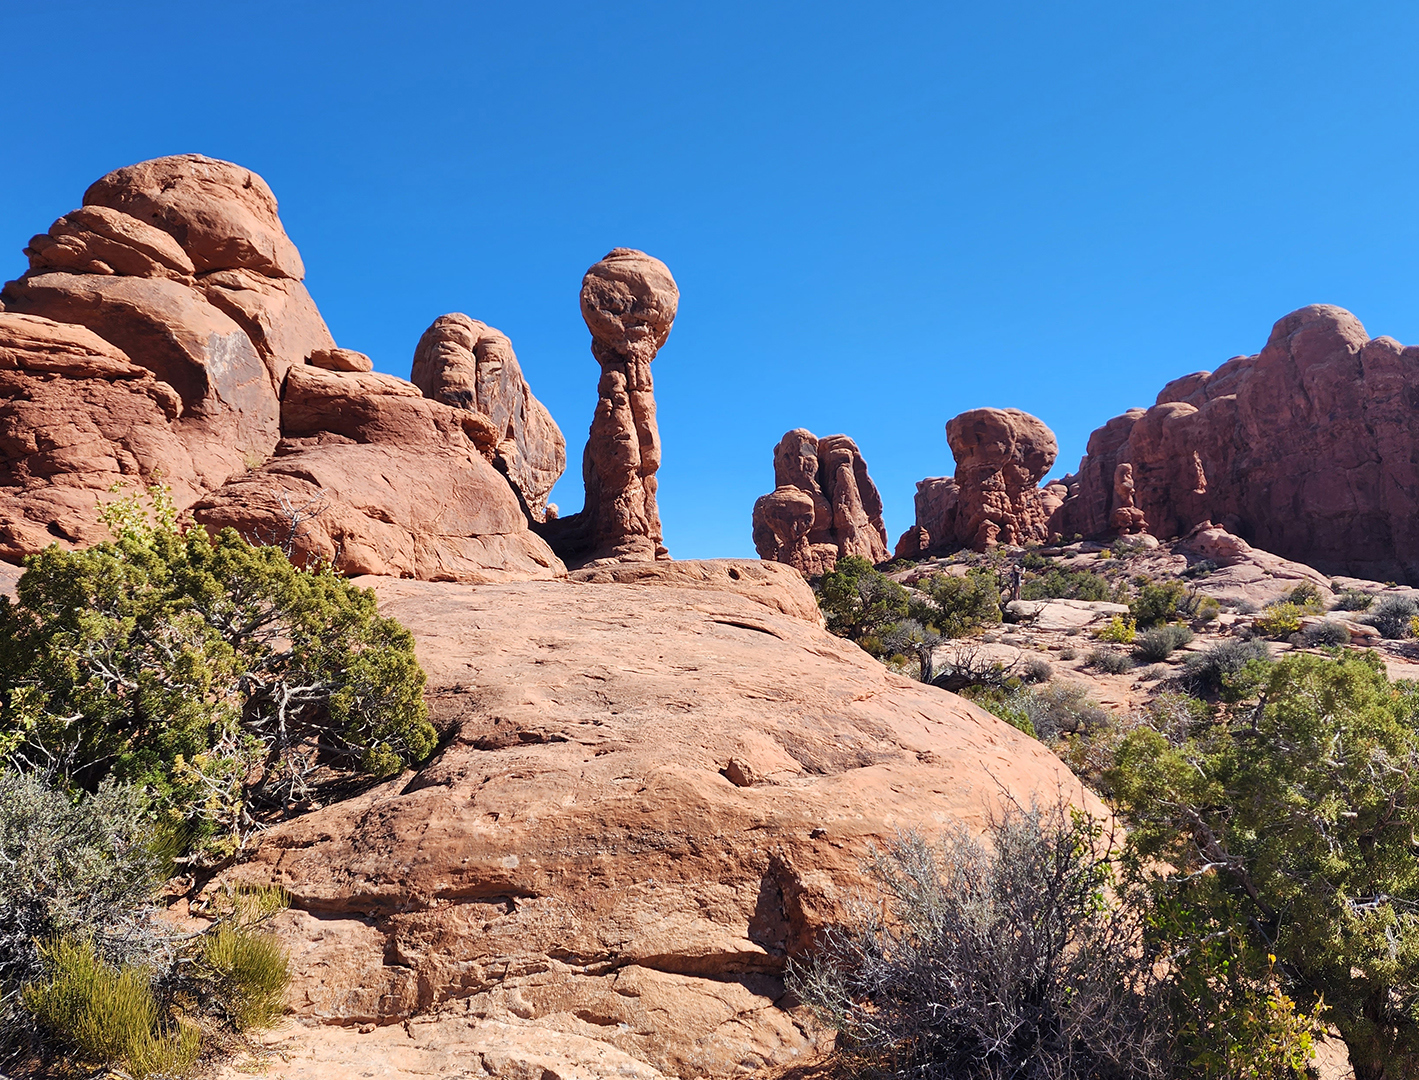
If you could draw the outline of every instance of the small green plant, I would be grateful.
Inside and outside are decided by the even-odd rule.
[[[1035,600],[1061,598],[1096,601],[1108,600],[1110,588],[1107,578],[1089,571],[1073,571],[1051,566],[1045,571],[1026,580],[1022,586],[1020,596],[1023,600]]]
[[[1071,646],[1066,646],[1058,652],[1059,658],[1064,661],[1072,661],[1078,658],[1079,652],[1077,649]]]
[[[1293,589],[1286,597],[1286,601],[1307,613],[1313,613],[1323,610],[1324,606],[1323,599],[1318,587],[1313,582],[1302,582]]]
[[[1264,641],[1231,639],[1223,641],[1201,653],[1196,653],[1189,657],[1184,667],[1182,681],[1189,691],[1196,694],[1219,694],[1225,699],[1237,700],[1248,693],[1252,686],[1258,684],[1270,662],[1270,650]]]
[[[1221,606],[1220,602],[1214,597],[1205,595],[1198,595],[1193,606],[1192,617],[1198,622],[1205,624],[1215,621],[1220,614]]]
[[[1032,657],[1025,660],[1021,667],[1020,678],[1025,684],[1038,684],[1047,682],[1052,678],[1053,669],[1050,663],[1041,657]]]
[[[1190,578],[1205,577],[1217,571],[1219,567],[1215,561],[1208,559],[1202,559],[1187,567],[1182,573],[1183,577]]]
[[[1375,627],[1386,639],[1401,639],[1411,634],[1411,622],[1419,612],[1419,606],[1407,596],[1395,595],[1386,595],[1377,600],[1369,610],[1363,621]]]
[[[1338,595],[1335,604],[1335,610],[1350,611],[1365,611],[1374,603],[1374,596],[1367,592],[1352,588],[1343,589]]]
[[[48,969],[47,977],[24,988],[23,1003],[49,1036],[68,1049],[75,1063],[98,1068],[119,1065],[138,1080],[148,1076],[186,1074],[195,1063],[201,1046],[201,1031],[194,1023],[179,1021],[165,1028],[160,1022],[160,1010],[151,985],[151,970],[133,965],[116,968],[102,961],[90,943],[60,938],[40,948]]]
[[[1128,604],[1138,628],[1146,628],[1175,620],[1188,610],[1188,589],[1182,582],[1174,580],[1158,583],[1146,577],[1140,577],[1134,582],[1138,590]]]
[[[1307,643],[1313,646],[1344,646],[1350,643],[1351,637],[1349,629],[1342,623],[1337,620],[1325,619],[1311,626],[1305,633]]]
[[[1165,660],[1178,648],[1191,642],[1194,636],[1192,631],[1187,626],[1179,624],[1168,624],[1145,631],[1137,636],[1133,644],[1134,656],[1140,661],[1146,663],[1157,663]]]
[[[1086,658],[1086,665],[1108,674],[1121,674],[1132,669],[1134,665],[1133,659],[1127,654],[1115,649],[1100,648],[1090,651]]]
[[[1114,554],[1110,548],[1103,548],[1098,553],[1098,559],[1101,561],[1106,561],[1114,559]]]
[[[1093,631],[1093,637],[1100,641],[1116,644],[1130,644],[1134,641],[1136,634],[1136,626],[1133,618],[1119,615],[1114,615],[1106,624]]]
[[[1300,630],[1303,610],[1291,602],[1281,602],[1267,607],[1256,619],[1253,624],[1255,631],[1269,638],[1282,639]]]
[[[285,951],[273,935],[238,924],[227,924],[206,937],[201,956],[220,992],[220,997],[229,1014],[233,1026],[239,1031],[268,1026],[279,1018],[283,1010],[285,992],[290,980],[289,961]]]

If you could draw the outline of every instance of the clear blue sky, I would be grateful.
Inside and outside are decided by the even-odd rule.
[[[683,290],[679,321],[654,367],[665,456],[659,484],[667,544],[678,558],[751,554],[750,507],[772,485],[771,446],[789,427],[855,437],[884,496],[891,539],[911,523],[915,480],[952,471],[943,423],[971,406],[1017,406],[1042,417],[1060,436],[1058,474],[1074,470],[1090,430],[1127,407],[1150,403],[1165,380],[1260,348],[1276,318],[1308,302],[1350,307],[1373,333],[1419,342],[1419,201],[1416,197],[1419,5],[1396,3],[714,3],[119,3],[5,2],[0,13],[0,84],[6,104],[0,170],[0,277],[24,270],[20,248],[107,170],[156,155],[195,151],[249,165],[269,181],[308,268],[308,284],[340,345],[371,353],[379,369],[406,377],[419,333],[440,313],[460,309],[509,333],[533,388],[567,434],[573,465],[553,496],[567,513],[581,505],[579,464],[597,379],[577,301],[581,273],[613,246],[638,246],[667,261]]]

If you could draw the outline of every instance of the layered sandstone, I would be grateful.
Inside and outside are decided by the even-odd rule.
[[[489,418],[498,435],[492,460],[520,495],[532,519],[545,522],[548,495],[566,467],[565,438],[546,409],[530,390],[509,339],[498,331],[459,312],[438,317],[420,339],[414,357],[410,379],[426,397]]]
[[[1187,375],[1165,386],[1153,408],[1131,410],[1093,433],[1078,474],[1071,478],[1062,531],[1090,536],[1106,535],[1124,501],[1113,482],[1121,464],[1131,465],[1134,501],[1150,532],[1161,539],[1184,535],[1203,522],[1214,521],[1263,550],[1312,565],[1325,573],[1419,582],[1419,532],[1412,527],[1419,500],[1419,390],[1419,350],[1385,337],[1371,339],[1354,315],[1331,305],[1302,308],[1278,321],[1260,354],[1231,358],[1216,371]]]
[[[616,248],[586,272],[582,284],[581,311],[592,336],[592,353],[600,365],[599,396],[583,458],[584,509],[568,518],[547,521],[542,531],[559,555],[571,566],[667,559],[656,498],[661,451],[650,365],[668,337],[678,308],[679,289],[665,264],[639,250]]]
[[[81,206],[29,241],[30,271],[4,286],[0,316],[0,558],[17,559],[53,543],[89,544],[107,538],[96,507],[110,489],[162,482],[179,508],[211,528],[232,525],[253,540],[281,543],[299,560],[326,559],[343,571],[478,581],[555,577],[563,566],[528,526],[565,461],[560,433],[528,389],[505,337],[473,361],[467,401],[453,392],[458,356],[439,369],[432,401],[415,384],[374,372],[369,356],[336,345],[303,284],[304,264],[281,224],[274,195],[262,179],[239,165],[183,154],[119,169],[90,186]]]
[[[1059,450],[1054,434],[1040,419],[1016,409],[978,408],[961,414],[946,423],[947,440],[957,464],[953,477],[928,478],[917,483],[915,525],[900,539],[895,553],[900,557],[915,557],[930,551],[966,547],[983,551],[998,544],[1021,545],[1048,541],[1063,502],[1064,491],[1038,488],[1039,483],[1053,464]]]
[[[756,501],[752,516],[753,538],[760,558],[788,564],[810,579],[831,570],[839,557],[856,556],[877,564],[889,558],[881,498],[856,443],[844,434],[819,438],[803,428],[786,433],[774,449],[775,490]]]
[[[1001,797],[1054,799],[1059,792],[1100,808],[1046,748],[954,695],[894,675],[850,643],[742,595],[662,581],[652,584],[571,582],[468,586],[361,578],[415,637],[435,720],[451,732],[438,756],[422,769],[268,831],[253,859],[227,877],[283,884],[295,903],[276,923],[293,959],[292,1007],[303,1024],[280,1037],[289,1066],[272,1059],[271,1076],[356,1075],[357,1066],[442,1072],[476,1065],[494,1075],[725,1077],[802,1062],[816,1051],[816,1029],[784,998],[783,969],[855,895],[872,887],[862,868],[869,849],[914,826],[934,835],[950,822],[980,823]]]

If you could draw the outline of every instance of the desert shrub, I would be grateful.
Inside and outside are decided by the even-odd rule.
[[[959,577],[943,574],[935,574],[919,587],[927,602],[913,606],[912,615],[945,637],[952,638],[967,636],[988,625],[1001,623],[1000,592],[995,573],[978,569]]]
[[[1305,631],[1305,637],[1308,644],[1315,646],[1341,646],[1350,644],[1351,637],[1349,629],[1340,621],[1331,619],[1325,619],[1313,625]]]
[[[1066,661],[1073,661],[1078,657],[1079,653],[1077,649],[1071,646],[1065,646],[1058,653],[1060,659]]]
[[[118,1064],[137,1080],[152,1075],[175,1075],[187,1072],[195,1063],[202,1042],[200,1028],[190,1022],[165,1024],[151,984],[152,970],[135,964],[117,967],[106,962],[90,943],[63,937],[40,948],[47,970],[45,977],[24,987],[23,1002],[47,1036],[66,1051],[70,1064],[99,1069]]]
[[[1030,722],[1038,738],[1046,742],[1051,742],[1062,736],[1093,733],[1108,725],[1111,715],[1089,696],[1089,687],[1078,681],[1053,682],[1046,686],[1020,688],[1013,696],[1013,704]]]
[[[847,925],[826,930],[815,954],[789,968],[789,985],[821,1021],[841,1033],[840,1043],[865,1075],[973,1080],[1050,1078],[1054,1080],[1129,1080],[1163,1075],[1167,1028],[1152,957],[1144,949],[1139,920],[1115,898],[1103,827],[1089,816],[1064,809],[1010,809],[991,823],[984,843],[960,827],[947,834],[938,852],[915,833],[898,840],[871,866],[886,902],[857,904]]]
[[[1109,621],[1102,626],[1092,631],[1092,636],[1098,640],[1116,644],[1131,644],[1135,638],[1136,632],[1134,620],[1115,614]]]
[[[1154,681],[1168,677],[1169,671],[1166,665],[1155,663],[1145,668],[1137,673],[1136,678],[1142,681]]]
[[[1303,612],[1300,608],[1289,602],[1281,602],[1267,607],[1253,622],[1254,631],[1264,636],[1276,639],[1284,638],[1300,629]]]
[[[908,618],[887,626],[880,631],[878,637],[886,655],[908,655],[916,660],[919,681],[929,683],[933,680],[934,673],[933,654],[943,638],[936,631],[914,619]]]
[[[1270,661],[1270,650],[1264,641],[1231,639],[1220,642],[1204,651],[1189,656],[1182,675],[1183,685],[1191,692],[1197,694],[1220,693],[1225,697],[1244,692],[1244,676],[1251,665],[1267,665]]]
[[[1257,602],[1245,597],[1240,597],[1233,600],[1231,604],[1233,610],[1240,614],[1253,614],[1260,610],[1260,606]]]
[[[1062,598],[1096,601],[1107,600],[1110,594],[1110,587],[1107,579],[1100,575],[1086,570],[1073,571],[1052,566],[1045,572],[1031,578],[1022,584],[1020,599],[1031,600]]]
[[[1182,572],[1182,576],[1188,578],[1205,577],[1218,570],[1218,565],[1215,561],[1208,559],[1202,559],[1189,566]]]
[[[378,614],[375,595],[326,570],[299,570],[279,548],[254,546],[229,529],[212,538],[200,527],[181,533],[159,491],[155,525],[135,511],[136,500],[120,500],[109,519],[117,538],[84,551],[64,551],[55,546],[26,559],[16,602],[0,598],[0,750],[20,769],[46,769],[72,787],[92,790],[106,777],[143,786],[161,820],[192,832],[195,860],[217,859],[237,851],[259,826],[360,777],[383,777],[429,754],[437,741],[422,698],[424,679],[407,629]]]
[[[883,648],[877,637],[884,629],[909,615],[910,593],[906,588],[875,569],[867,560],[854,556],[844,556],[838,560],[833,570],[821,578],[814,588],[830,632],[858,643],[874,655],[882,655]]]
[[[1187,613],[1188,588],[1179,581],[1154,582],[1144,577],[1137,580],[1137,590],[1129,605],[1136,625],[1142,629],[1172,621],[1179,617],[1180,607]]]
[[[1020,679],[1027,684],[1038,684],[1047,682],[1052,678],[1053,669],[1050,663],[1041,657],[1031,657],[1024,660],[1020,669]]]
[[[1324,606],[1323,600],[1318,586],[1311,582],[1301,582],[1286,597],[1286,601],[1308,613],[1312,613],[1322,610]]]
[[[940,651],[940,673],[932,680],[933,684],[958,693],[970,687],[996,688],[1005,689],[1019,684],[1018,669],[1021,661],[1018,656],[1008,663],[994,657],[974,640],[952,642]]]
[[[1127,654],[1115,649],[1098,648],[1090,651],[1086,657],[1086,664],[1102,672],[1110,674],[1120,674],[1131,670],[1134,665],[1133,659]]]
[[[1165,660],[1178,648],[1191,642],[1194,636],[1192,631],[1186,626],[1178,624],[1168,624],[1145,631],[1137,636],[1133,644],[1134,657],[1140,661],[1147,663],[1155,663]]]
[[[1369,610],[1363,621],[1375,627],[1385,638],[1400,639],[1410,635],[1410,621],[1419,613],[1419,606],[1407,596],[1387,595],[1378,599]]]
[[[1363,611],[1368,609],[1374,601],[1374,596],[1367,592],[1353,588],[1349,588],[1341,591],[1338,595],[1334,606],[1334,610],[1353,611]]]
[[[234,1028],[239,1031],[272,1025],[282,1013],[285,992],[290,980],[288,956],[274,936],[237,923],[227,923],[207,936],[200,953],[200,958]]]
[[[959,693],[963,697],[984,709],[1032,738],[1040,738],[1026,710],[1021,706],[1019,688],[1013,691],[1000,686],[989,686],[975,685],[963,688]]]
[[[1204,595],[1197,595],[1192,606],[1191,617],[1204,624],[1212,622],[1218,618],[1221,608],[1220,602],[1215,597]]]
[[[1110,787],[1128,820],[1131,864],[1157,867],[1150,924],[1176,943],[1176,1012],[1199,1018],[1184,1034],[1215,1058],[1222,1055],[1215,1038],[1246,1028],[1247,1000],[1238,1019],[1234,986],[1271,977],[1277,993],[1293,997],[1297,1012],[1312,1018],[1323,1001],[1325,1021],[1344,1038],[1355,1075],[1365,1080],[1419,1075],[1419,1016],[1410,1004],[1419,998],[1419,882],[1413,850],[1419,807],[1412,794],[1419,769],[1419,698],[1414,687],[1389,682],[1378,656],[1362,652],[1330,657],[1291,655],[1268,667],[1253,707],[1223,712],[1217,722],[1196,726],[1181,744],[1145,728],[1131,732],[1118,749]],[[1227,1075],[1296,1075],[1255,1071],[1255,1062],[1235,1053],[1229,1060],[1248,1069]]]
[[[141,795],[135,789],[105,782],[96,793],[72,797],[49,786],[37,776],[0,771],[0,1004],[0,1044],[19,1021],[13,1009],[18,988],[46,974],[39,943],[67,939],[86,942],[102,959],[115,964],[151,963],[165,947],[165,939],[151,926],[152,898],[166,875],[165,862],[157,846]]]

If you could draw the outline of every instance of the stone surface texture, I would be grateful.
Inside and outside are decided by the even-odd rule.
[[[531,393],[509,339],[501,332],[458,312],[439,316],[422,336],[414,354],[411,379],[427,398],[488,417],[498,434],[493,461],[521,496],[531,516],[539,522],[546,520],[547,496],[567,466],[565,438],[547,410]]]
[[[726,1077],[805,1061],[821,1049],[821,1033],[783,997],[783,969],[867,882],[862,868],[867,850],[914,826],[932,834],[957,821],[978,826],[1001,797],[1065,796],[1102,810],[1046,748],[954,695],[896,676],[849,643],[741,594],[673,583],[541,582],[479,586],[362,578],[416,638],[434,720],[450,732],[439,755],[422,769],[268,831],[252,860],[228,871],[224,880],[281,883],[295,902],[275,923],[293,958],[292,1006],[301,1025],[279,1035],[286,1062],[270,1061],[268,1076],[354,1076],[369,1068],[442,1070],[457,1061],[481,1075]]]
[[[774,449],[775,490],[756,501],[752,516],[753,539],[761,558],[788,564],[810,579],[831,570],[840,556],[856,556],[877,564],[889,558],[882,501],[857,444],[844,434],[819,438],[803,428],[787,432]]]
[[[1419,583],[1419,531],[1414,528],[1419,492],[1419,349],[1385,337],[1371,338],[1356,317],[1335,306],[1313,304],[1278,320],[1260,354],[1231,358],[1214,372],[1195,372],[1166,385],[1152,408],[1131,410],[1093,433],[1064,509],[1064,532],[1093,536],[1107,535],[1117,501],[1112,481],[1120,462],[1132,464],[1136,506],[1143,513],[1148,531],[1162,539],[1185,535],[1204,521],[1216,522],[1260,549],[1312,565],[1324,573]]]
[[[637,249],[616,248],[586,272],[581,289],[581,311],[592,337],[591,351],[600,365],[599,396],[583,457],[584,505],[578,514],[545,522],[541,532],[570,567],[666,559],[656,495],[661,448],[650,365],[668,337],[678,308],[679,290],[667,266]]]
[[[86,545],[108,537],[97,516],[98,500],[115,487],[167,484],[177,506],[208,526],[233,525],[253,539],[287,543],[299,559],[329,559],[345,571],[473,581],[504,581],[561,576],[565,568],[529,526],[564,463],[560,433],[525,385],[509,344],[494,331],[470,373],[473,392],[468,400],[429,399],[413,383],[374,372],[368,355],[337,347],[303,284],[302,259],[281,224],[274,195],[260,177],[239,165],[182,154],[116,170],[89,187],[82,207],[63,216],[28,244],[29,272],[0,291],[0,556],[13,561],[55,542]]]
[[[955,517],[955,540],[980,552],[998,543],[1018,545],[1048,540],[1049,515],[1037,486],[1057,457],[1057,443],[1051,430],[1035,417],[1016,409],[980,408],[963,413],[949,421],[945,432],[957,464],[954,478],[958,490]]]

